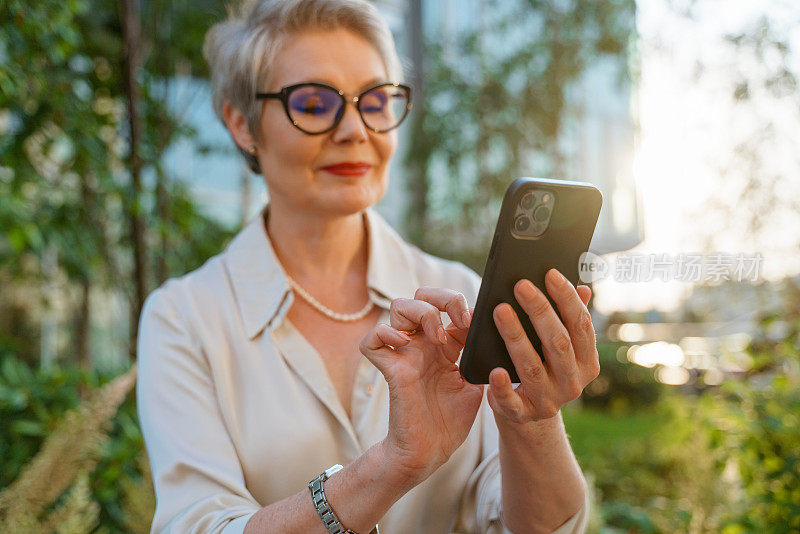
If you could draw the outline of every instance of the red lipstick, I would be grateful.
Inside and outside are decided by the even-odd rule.
[[[365,162],[344,162],[327,166],[321,169],[333,174],[344,176],[358,176],[366,174],[371,169],[372,165]]]

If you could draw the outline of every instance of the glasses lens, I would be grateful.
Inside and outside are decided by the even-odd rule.
[[[372,129],[379,132],[389,130],[397,126],[405,118],[409,96],[404,88],[389,84],[374,88],[361,96],[358,103],[359,109],[366,125]]]
[[[288,100],[289,113],[292,120],[302,129],[312,133],[325,131],[333,125],[342,111],[344,102],[342,97],[334,90],[322,87],[308,85],[295,88],[289,95]]]

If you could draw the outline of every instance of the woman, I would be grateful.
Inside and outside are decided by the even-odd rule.
[[[390,32],[373,7],[363,0],[266,0],[248,3],[208,33],[204,51],[211,68],[215,109],[253,169],[264,174],[271,202],[220,254],[192,273],[164,284],[148,297],[140,322],[138,408],[158,496],[153,532],[364,532],[400,533],[581,531],[586,524],[586,485],[570,448],[559,413],[560,406],[576,397],[599,370],[592,326],[586,307],[588,287],[574,288],[555,271],[548,274],[548,287],[566,320],[563,325],[543,295],[525,280],[517,284],[517,295],[545,342],[546,368],[533,350],[510,306],[499,305],[494,316],[522,379],[515,390],[505,369],[494,369],[488,389],[461,380],[457,365],[480,280],[465,266],[429,256],[405,242],[371,209],[384,195],[399,125],[409,106]]]

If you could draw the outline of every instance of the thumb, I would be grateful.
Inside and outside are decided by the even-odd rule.
[[[490,374],[489,378],[490,382],[487,394],[487,399],[493,411],[494,412],[512,420],[517,420],[524,408],[523,403],[519,396],[513,387],[510,377],[506,369],[497,366]]]

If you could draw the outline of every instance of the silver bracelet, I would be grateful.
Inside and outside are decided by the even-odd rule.
[[[311,493],[312,501],[317,513],[330,534],[357,534],[351,530],[343,527],[327,501],[324,491],[324,483],[330,476],[343,468],[341,464],[336,464],[325,471],[309,482],[308,487]]]

